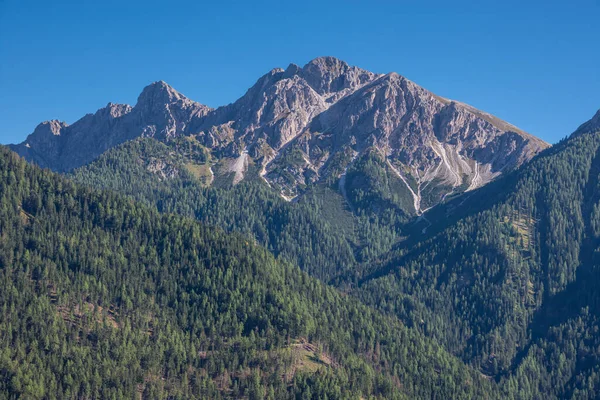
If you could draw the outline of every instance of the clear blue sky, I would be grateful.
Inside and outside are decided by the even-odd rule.
[[[235,101],[263,74],[275,67],[285,67],[291,62],[302,65],[316,56],[331,55],[376,72],[397,72],[439,95],[462,101],[494,114],[550,142],[556,142],[593,115],[600,106],[600,4],[597,0],[550,1],[351,1],[190,1],[182,2],[122,1],[50,1],[0,0],[0,143],[21,142],[42,120],[59,119],[70,123],[110,102],[134,104],[142,88],[152,81],[164,80],[192,99],[214,107]]]

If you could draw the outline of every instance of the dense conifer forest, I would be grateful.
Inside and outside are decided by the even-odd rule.
[[[0,281],[0,392],[4,398],[244,398],[256,399],[391,398],[454,398],[497,397],[498,387],[439,346],[391,316],[387,317],[327,286],[285,261],[277,261],[269,252],[246,237],[171,214],[162,214],[119,195],[86,188],[55,174],[29,165],[4,148],[0,149]]]
[[[521,398],[596,398],[600,397],[600,382],[598,372],[600,365],[600,295],[597,287],[600,280],[600,132],[587,132],[562,141],[519,170],[473,193],[454,200],[434,210],[427,215],[431,225],[422,240],[402,242],[381,260],[347,276],[344,284],[362,301],[399,318],[428,337],[433,337],[447,349],[495,380],[502,383],[506,394],[516,393]]]

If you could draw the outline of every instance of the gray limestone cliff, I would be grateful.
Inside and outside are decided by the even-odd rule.
[[[333,57],[319,57],[302,67],[292,64],[285,69],[274,69],[260,78],[242,97],[233,103],[213,110],[187,98],[162,81],[154,83],[144,89],[134,107],[112,104],[84,117],[70,126],[57,121],[44,122],[22,143],[11,147],[31,162],[59,171],[67,171],[91,162],[106,150],[133,138],[147,136],[166,142],[171,138],[182,135],[192,137],[212,152],[215,159],[231,159],[236,169],[236,183],[241,180],[249,159],[259,165],[263,179],[288,199],[299,195],[307,185],[329,178],[339,179],[350,164],[368,151],[377,151],[385,161],[389,172],[402,180],[413,201],[414,213],[420,214],[449,195],[474,189],[485,184],[503,172],[517,167],[548,146],[545,142],[491,115],[465,104],[437,96],[396,73],[376,74],[350,65]]]

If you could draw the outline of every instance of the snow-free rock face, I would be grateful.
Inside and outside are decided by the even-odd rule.
[[[414,200],[415,210],[417,214],[436,204],[450,194],[473,189],[485,184],[505,170],[513,168],[528,160],[548,145],[542,141],[497,118],[461,103],[448,100],[435,95],[395,73],[384,75],[369,75],[355,84],[334,102],[310,121],[302,131],[296,134],[284,151],[300,155],[304,161],[290,165],[289,158],[280,156],[266,163],[265,176],[268,181],[277,183],[290,197],[299,193],[297,188],[341,171],[328,168],[337,155],[348,154],[345,165],[370,148],[376,148],[387,160],[390,170],[403,181]]]
[[[55,120],[49,120],[41,123],[37,126],[32,134],[30,134],[27,141],[20,145],[19,153],[28,159],[35,159],[36,163],[43,167],[51,167],[52,163],[58,156],[60,151],[59,144],[61,131],[68,126],[66,123]],[[36,158],[36,153],[32,150],[32,146],[43,150]]]
[[[290,64],[287,69],[274,69],[262,77],[235,103],[221,108],[205,118],[195,128],[199,133],[198,137],[206,146],[230,150],[225,154],[235,155],[241,151],[241,147],[250,147],[255,157],[278,150],[302,133],[315,118],[343,97],[375,79],[378,75],[349,65],[332,57],[316,58],[301,68],[294,64]]]
[[[42,124],[21,144],[12,148],[31,161],[56,170],[65,171],[88,163],[107,149],[138,136],[151,136],[163,141],[178,135],[191,136],[212,151],[214,158],[238,159],[235,182],[239,182],[250,159],[261,166],[264,180],[288,198],[300,195],[306,186],[324,179],[341,177],[348,166],[368,151],[375,150],[386,160],[387,172],[402,180],[414,201],[414,213],[419,214],[451,194],[474,189],[528,160],[548,145],[542,141],[495,117],[465,104],[437,96],[396,73],[377,74],[355,67],[333,57],[320,57],[301,67],[291,64],[284,70],[277,68],[264,75],[236,102],[214,110],[188,99],[163,82],[157,82],[144,89],[135,107],[111,104],[92,115],[88,115],[70,126],[53,121]]]
[[[162,140],[184,133],[191,120],[204,115],[212,109],[186,98],[164,82],[160,81],[150,85],[143,90],[135,107],[127,105],[109,103],[106,107],[100,109],[94,114],[88,114],[71,125],[52,121],[42,123],[22,144],[11,146],[15,151],[36,164],[58,171],[67,171],[89,163],[105,151],[128,140],[141,136],[155,137]]]

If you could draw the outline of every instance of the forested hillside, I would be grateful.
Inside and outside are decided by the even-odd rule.
[[[276,260],[270,253],[244,236],[227,234],[220,228],[204,226],[194,220],[159,212],[119,195],[79,186],[62,177],[30,165],[3,147],[0,151],[0,379],[1,398],[248,398],[252,399],[399,398],[499,398],[497,386],[444,351],[442,347],[399,322],[395,317],[386,317],[308,276],[293,265]]]
[[[506,393],[518,393],[520,398],[600,398],[600,293],[597,287],[600,280],[600,128],[590,129],[589,122],[584,128],[543,153],[521,169],[475,192],[458,198],[426,214],[428,227],[421,220],[415,227],[415,237],[423,236],[422,240],[408,240],[400,244],[379,263],[367,265],[345,278],[345,287],[364,302],[396,316],[425,335],[436,339],[450,351],[503,384]]]
[[[128,142],[107,152],[91,164],[76,170],[69,176],[78,182],[91,187],[108,189],[125,194],[154,207],[161,212],[170,212],[195,218],[207,224],[242,233],[253,238],[273,253],[298,265],[304,270],[326,282],[342,272],[354,270],[359,263],[366,262],[391,249],[401,236],[403,228],[409,217],[387,200],[388,193],[373,192],[367,200],[358,191],[370,189],[355,177],[368,171],[370,156],[356,164],[349,173],[349,181],[345,186],[349,192],[345,199],[340,193],[337,181],[313,185],[299,201],[292,203],[285,201],[261,179],[255,167],[251,165],[244,181],[233,186],[234,173],[216,178],[210,188],[204,185],[207,175],[199,172],[207,169],[211,162],[209,152],[194,140],[186,139],[173,140],[165,144],[149,137]],[[378,209],[371,207],[371,199],[381,198]],[[373,173],[382,173],[378,166]],[[395,179],[385,174],[384,179]],[[213,169],[219,169],[218,163]]]

